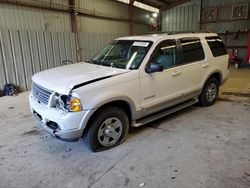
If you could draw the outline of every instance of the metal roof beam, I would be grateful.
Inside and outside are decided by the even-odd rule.
[[[165,11],[169,9],[173,8],[179,5],[183,4],[187,2],[191,2],[191,0],[177,0],[173,3],[172,3],[169,5],[161,8],[161,11]]]
[[[141,3],[143,3],[150,6],[160,9],[162,7],[158,4],[156,4],[146,0],[135,0]]]
[[[27,7],[32,8],[47,10],[62,12],[70,13],[69,12],[71,11],[67,8],[68,9],[64,8],[50,7],[42,5],[29,4],[29,3],[19,1],[7,0],[0,0],[0,3],[5,4],[15,5]]]
[[[166,5],[167,6],[171,4],[172,3],[164,0],[155,0],[161,3]]]

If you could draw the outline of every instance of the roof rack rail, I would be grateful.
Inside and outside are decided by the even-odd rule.
[[[154,32],[147,32],[135,34],[137,36],[143,35],[147,35],[160,34],[167,34],[165,35],[169,34],[169,32],[163,31],[158,31]]]
[[[212,30],[208,29],[207,30],[203,30],[191,31],[170,31],[172,32],[166,31],[161,31],[151,32],[147,32],[135,34],[135,36],[146,35],[161,34],[171,35],[178,34],[193,33],[214,33]]]
[[[173,31],[168,33],[168,35],[180,34],[191,33],[213,33],[213,30],[212,32],[209,28],[208,30],[204,30],[190,31]]]

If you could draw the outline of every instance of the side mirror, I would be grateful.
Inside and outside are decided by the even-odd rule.
[[[147,66],[146,71],[147,73],[162,72],[163,70],[163,66],[159,64],[153,63],[151,63]]]

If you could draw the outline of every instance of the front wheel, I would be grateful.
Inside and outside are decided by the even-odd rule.
[[[99,111],[94,117],[91,123],[87,134],[85,140],[90,149],[95,152],[109,149],[118,145],[123,141],[128,131],[129,125],[129,121],[127,116],[125,112],[119,108],[113,107],[109,107]]]
[[[204,87],[202,92],[199,97],[199,104],[202,106],[209,106],[214,104],[217,99],[219,91],[219,83],[217,79],[212,77],[212,78],[209,79],[206,83]]]

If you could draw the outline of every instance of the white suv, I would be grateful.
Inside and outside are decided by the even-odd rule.
[[[135,127],[140,126],[198,102],[202,106],[208,106],[213,104],[218,96],[219,86],[224,83],[228,76],[229,71],[228,64],[228,55],[221,40],[216,33],[171,33],[149,34],[119,38],[110,43],[88,62],[83,62],[52,69],[35,74],[32,79],[32,91],[29,98],[31,110],[42,126],[55,137],[65,140],[76,140],[84,136],[87,145],[94,151],[98,151],[116,146],[124,140],[130,126]]]

